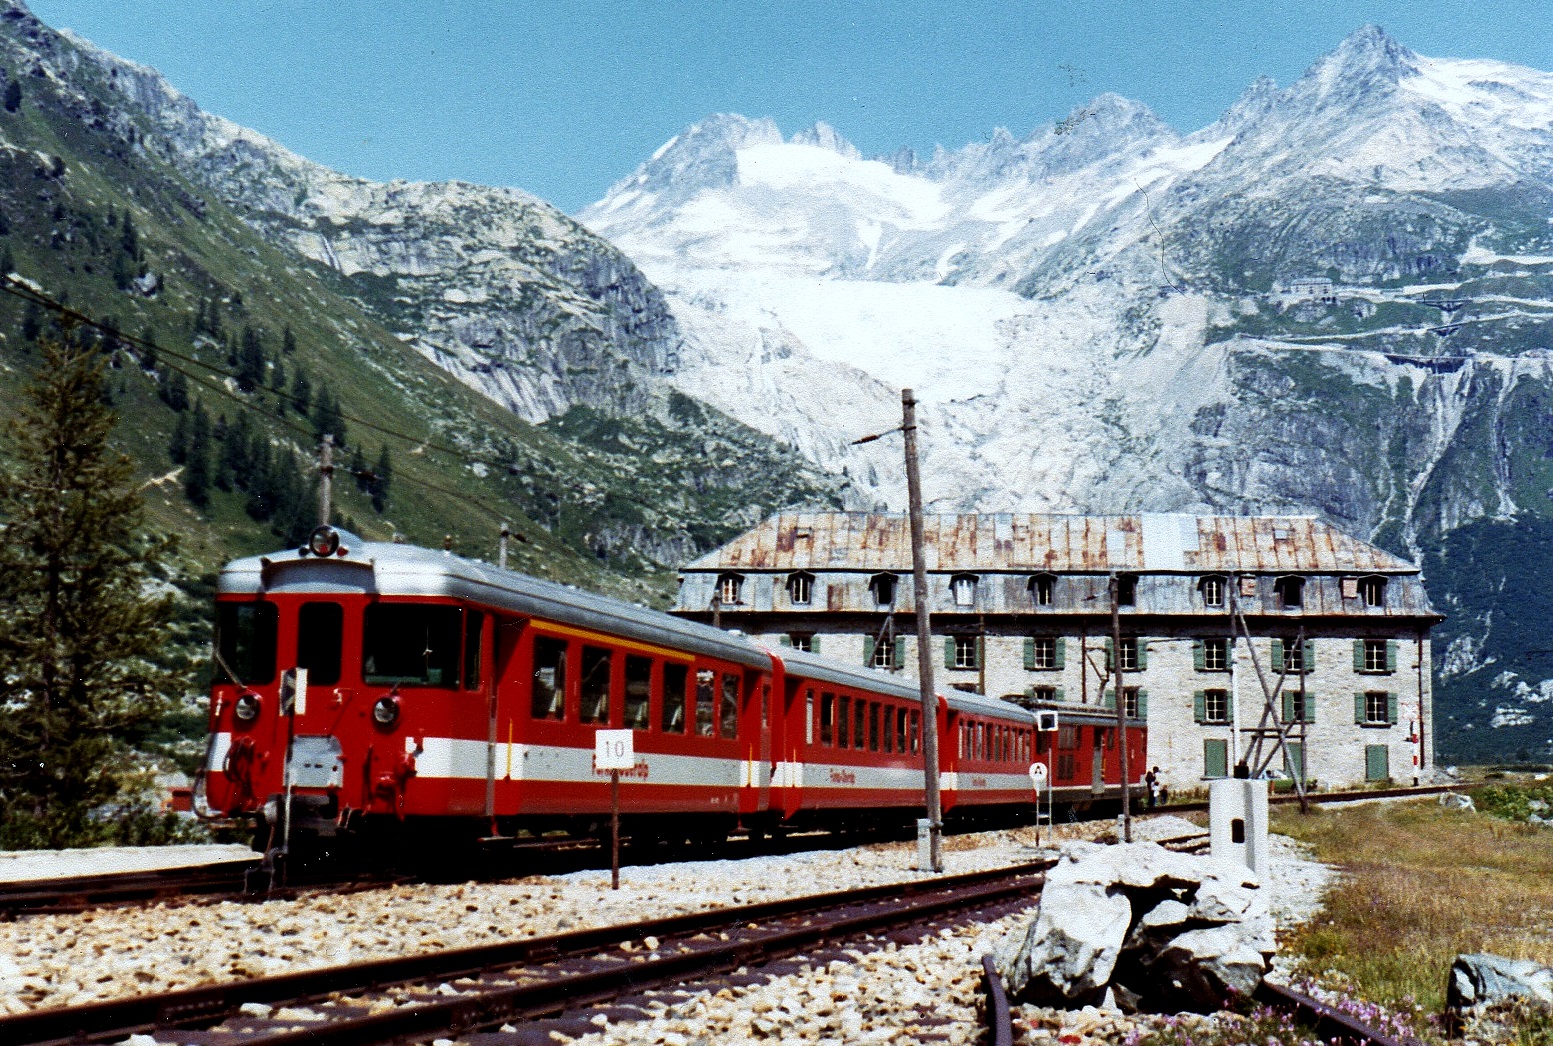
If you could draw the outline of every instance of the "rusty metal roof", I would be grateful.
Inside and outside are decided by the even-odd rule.
[[[1185,514],[1083,515],[999,513],[927,515],[925,519],[927,568],[931,571],[1130,572],[1370,573],[1417,574],[1417,566],[1310,516],[1202,516]],[[808,570],[910,571],[910,530],[904,514],[803,512],[777,514],[726,545],[689,563],[685,570],[791,571]]]

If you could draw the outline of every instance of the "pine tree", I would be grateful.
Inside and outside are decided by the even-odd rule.
[[[284,413],[287,373],[283,358],[277,357],[272,363],[270,381],[270,387],[279,399],[280,411]]]
[[[319,390],[315,398],[312,415],[315,438],[320,439],[326,434],[334,434],[336,446],[343,447],[347,444],[346,431],[341,408],[339,402],[325,386]]]
[[[23,319],[22,332],[24,339],[30,342],[36,341],[41,334],[42,326],[42,317],[39,309],[34,303],[29,302],[24,313]]]
[[[305,417],[309,414],[311,403],[311,385],[302,369],[298,367],[295,374],[290,395],[290,404],[297,412]]]
[[[132,260],[138,261],[140,257],[140,249],[138,241],[138,233],[130,212],[127,208],[123,214],[120,245],[125,254]]]
[[[282,346],[282,351],[284,355],[292,355],[296,350],[296,342],[294,334],[290,327],[286,326],[283,331]]]
[[[371,489],[372,475],[367,469],[362,449],[359,444],[353,449],[346,469],[355,479],[357,490],[365,494]]]
[[[111,822],[93,821],[90,811],[117,796],[129,756],[124,738],[158,720],[168,696],[179,691],[185,682],[164,663],[173,604],[156,583],[171,544],[147,537],[141,530],[141,508],[131,461],[108,444],[116,418],[102,403],[103,358],[47,341],[43,345],[43,362],[10,429],[11,462],[0,475],[0,705],[0,845],[68,845],[94,841],[111,832]]]
[[[240,346],[236,355],[236,380],[239,390],[246,393],[254,392],[263,382],[266,366],[266,357],[259,334],[250,326],[245,325],[241,334]]]
[[[162,369],[158,381],[158,395],[172,410],[180,412],[185,411],[189,405],[187,377],[181,372],[172,370],[170,367]]]
[[[389,450],[386,445],[382,445],[377,463],[374,470],[375,474],[370,492],[372,508],[380,515],[385,511],[392,475],[392,467]]]
[[[159,348],[156,332],[153,327],[148,326],[143,329],[139,339],[141,343],[140,352],[141,364],[144,369],[153,370],[157,367],[159,358],[158,353]]]
[[[255,520],[262,521],[270,519],[274,512],[274,497],[272,488],[275,481],[273,454],[268,440],[262,432],[257,432],[250,453],[252,464],[252,477],[245,506],[246,513]]]
[[[188,459],[190,438],[188,416],[187,412],[180,412],[177,417],[169,443],[168,452],[170,460],[177,466],[186,463]]]
[[[201,509],[209,504],[211,432],[209,419],[201,402],[195,401],[184,478],[185,495],[191,503]]]
[[[253,431],[247,412],[239,411],[234,422],[224,430],[221,442],[221,462],[218,472],[217,485],[225,489],[249,490],[252,477],[252,449]],[[227,485],[222,486],[223,479]]]

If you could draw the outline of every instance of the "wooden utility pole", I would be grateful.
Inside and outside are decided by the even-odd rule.
[[[330,523],[332,512],[332,475],[334,470],[333,459],[334,435],[326,432],[322,438],[322,444],[320,454],[320,476],[319,501],[320,525],[326,526]]]
[[[499,558],[498,565],[501,570],[507,570],[508,552],[508,545],[511,532],[510,525],[504,520],[500,529]]]
[[[942,843],[942,827],[936,711],[930,632],[929,596],[924,555],[925,540],[915,412],[916,401],[910,388],[902,390],[904,448],[908,490],[921,710],[926,812],[929,823],[931,865],[934,872],[943,872]]]
[[[1123,842],[1132,843],[1130,801],[1130,762],[1129,758],[1125,692],[1123,686],[1124,674],[1120,619],[1120,577],[1113,571],[1109,578],[1109,589],[1111,605],[1111,623],[1113,652],[1113,673],[1115,681],[1115,705],[1120,756],[1120,776],[1122,807]]]

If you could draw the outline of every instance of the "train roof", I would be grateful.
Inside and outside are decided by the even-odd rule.
[[[920,691],[915,678],[840,662],[794,648],[781,647],[769,649],[772,656],[779,657],[790,673],[817,680],[912,700],[920,700]]]
[[[769,669],[770,655],[747,637],[593,593],[445,553],[406,544],[367,542],[341,531],[341,542],[347,555],[327,558],[301,554],[295,549],[232,561],[222,570],[218,582],[219,594],[254,594],[271,592],[324,593],[361,592],[369,594],[458,598],[517,613],[726,660],[754,668]]]
[[[1011,719],[1027,724],[1033,722],[1034,716],[1028,709],[1008,701],[974,692],[952,689],[944,695],[950,708],[954,710],[982,716]]]

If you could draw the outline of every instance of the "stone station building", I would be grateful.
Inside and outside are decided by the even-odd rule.
[[[1247,517],[1156,514],[1101,516],[1002,513],[927,516],[926,550],[936,683],[1026,702],[1037,700],[1114,707],[1110,629],[1110,574],[1119,576],[1124,700],[1149,722],[1149,759],[1172,791],[1192,790],[1231,772],[1261,733],[1268,751],[1273,743],[1258,667],[1270,688],[1283,683],[1273,707],[1279,721],[1295,724],[1288,758],[1277,756],[1270,766],[1330,788],[1390,780],[1409,783],[1433,765],[1429,630],[1442,619],[1427,600],[1418,567],[1310,517]],[[675,612],[849,663],[914,675],[917,662],[909,526],[903,515],[868,513],[791,513],[776,516],[683,568]]]

